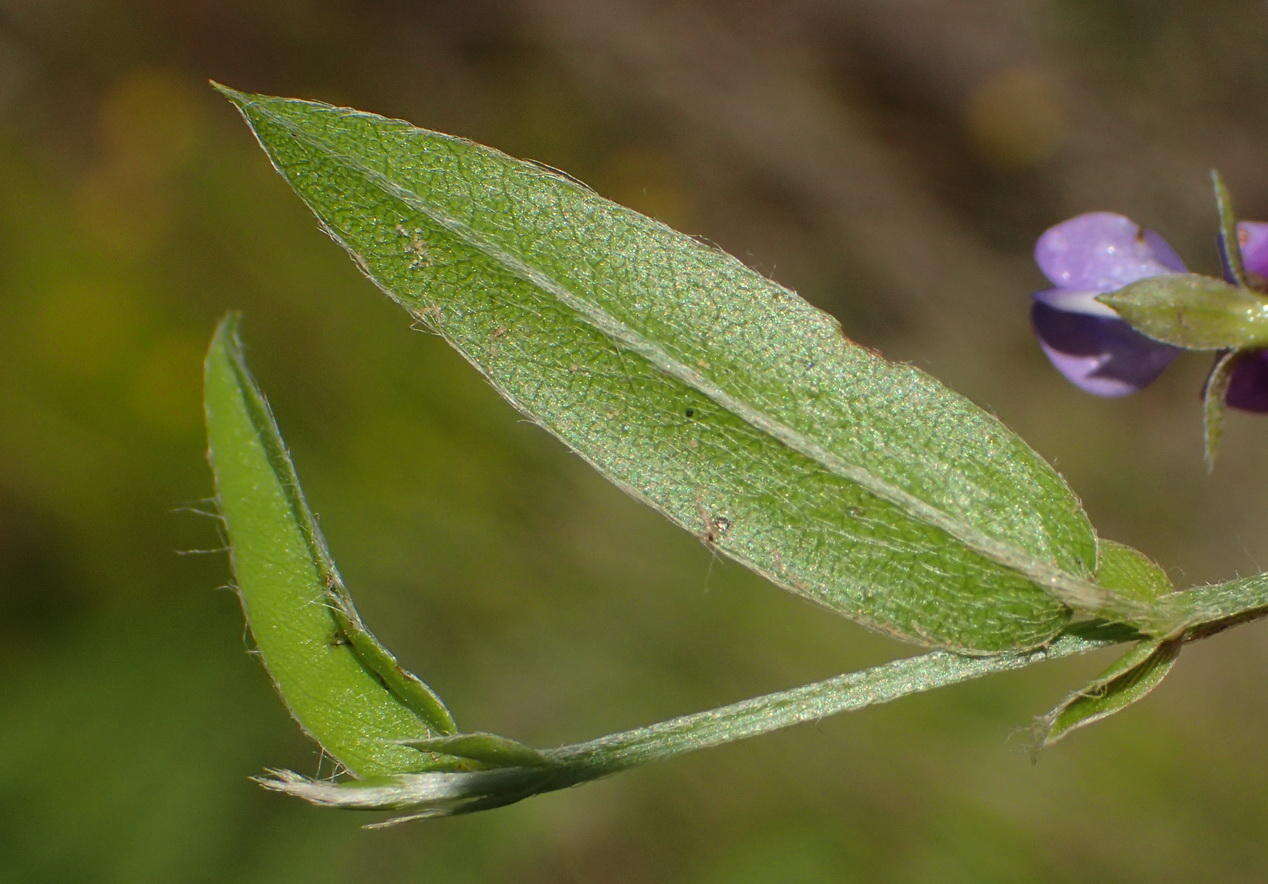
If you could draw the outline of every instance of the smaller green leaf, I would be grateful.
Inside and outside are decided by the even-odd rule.
[[[1168,672],[1182,642],[1178,639],[1167,641],[1155,639],[1141,641],[1083,689],[1072,694],[1038,722],[1041,746],[1051,745],[1071,732],[1108,716],[1139,700],[1155,687]],[[1173,585],[1163,569],[1149,557],[1132,547],[1102,538],[1099,542],[1096,577],[1099,584],[1145,602],[1152,602],[1173,592]]]
[[[1221,255],[1228,277],[1241,287],[1249,287],[1247,280],[1234,213],[1229,192],[1220,173],[1213,169],[1211,173],[1212,182],[1219,220],[1219,244]]]
[[[218,327],[205,361],[205,402],[210,461],[213,467],[218,503],[230,544],[231,560],[244,613],[262,660],[284,702],[305,732],[357,777],[431,769],[431,761],[400,742],[456,731],[453,720],[439,699],[424,683],[404,670],[363,626],[345,590],[302,494],[296,474],[267,403],[246,366],[237,330],[238,318],[230,314]]]
[[[1074,693],[1041,720],[1042,746],[1050,746],[1077,729],[1103,719],[1140,700],[1154,689],[1169,672],[1178,656],[1182,642],[1178,639],[1167,641],[1141,641],[1083,689]]]
[[[552,765],[552,760],[540,750],[516,740],[487,732],[473,732],[416,740],[404,741],[405,745],[430,753],[444,754],[479,762],[492,768],[509,767],[534,767]]]
[[[1268,302],[1256,292],[1207,276],[1187,273],[1161,275],[1143,279],[1096,299],[1112,308],[1137,330],[1151,338],[1183,348],[1197,350],[1237,349],[1268,346]]]
[[[1222,435],[1223,420],[1226,409],[1226,395],[1232,375],[1233,369],[1242,356],[1242,351],[1227,350],[1218,354],[1203,387],[1204,458],[1208,472],[1213,471]]]
[[[1129,546],[1102,538],[1098,542],[1098,560],[1096,579],[1100,585],[1140,600],[1150,602],[1172,591],[1173,585],[1163,569],[1145,554]]]
[[[1157,686],[1171,669],[1183,644],[1208,637],[1225,629],[1268,615],[1268,573],[1254,577],[1159,595],[1159,605],[1176,624],[1166,635],[1140,642],[1084,688],[1073,694],[1038,722],[1041,746],[1051,745],[1074,730],[1100,720],[1140,700]],[[1102,577],[1121,591],[1128,587],[1146,585],[1139,578],[1123,577],[1144,564],[1131,565],[1132,554],[1147,562],[1142,555],[1115,543],[1116,548],[1102,560],[1109,564]]]

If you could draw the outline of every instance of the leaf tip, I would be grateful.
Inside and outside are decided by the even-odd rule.
[[[214,89],[231,101],[235,103],[239,103],[247,98],[247,94],[228,86],[213,79],[209,79],[208,84]]]
[[[1094,300],[1113,309],[1117,309],[1117,305],[1123,301],[1121,289],[1096,295]]]
[[[237,310],[232,310],[227,312],[219,321],[216,328],[214,339],[228,338],[237,341],[242,319],[242,312]]]
[[[217,324],[209,346],[205,362],[205,369],[209,371],[215,362],[223,360],[241,361],[242,345],[240,333],[242,314],[238,311],[230,311],[223,316]]]
[[[237,90],[214,80],[208,80],[209,85],[227,99],[247,121],[251,126],[251,113],[253,108],[262,100],[269,96]]]

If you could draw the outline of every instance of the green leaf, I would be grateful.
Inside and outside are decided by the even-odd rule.
[[[1213,169],[1210,174],[1217,207],[1219,227],[1219,246],[1227,276],[1240,287],[1249,288],[1236,223],[1236,219],[1228,189],[1220,173]]]
[[[1099,552],[1096,576],[1097,582],[1104,587],[1146,602],[1151,602],[1172,591],[1173,585],[1164,570],[1155,562],[1143,553],[1129,546],[1101,538],[1099,542]]]
[[[278,169],[362,270],[391,298],[444,337],[510,401],[622,488],[722,552],[787,588],[868,626],[927,645],[985,654],[1038,645],[1057,634],[1074,609],[1139,624],[1151,621],[1152,609],[1094,585],[1095,537],[1077,500],[1054,470],[994,418],[911,366],[891,363],[845,338],[835,320],[721,252],[601,197],[557,173],[470,142],[374,115],[311,102],[252,95],[218,87],[237,105]]]
[[[1203,387],[1203,415],[1204,459],[1208,472],[1213,472],[1222,436],[1223,420],[1227,408],[1226,396],[1234,368],[1243,355],[1242,351],[1228,350],[1217,354]]]
[[[1162,599],[1180,626],[1163,638],[1141,641],[1084,688],[1072,694],[1038,722],[1042,746],[1054,744],[1074,730],[1103,719],[1143,698],[1161,682],[1172,668],[1183,643],[1204,638],[1220,630],[1254,619],[1268,612],[1268,575],[1173,593],[1171,583],[1160,567],[1142,553],[1123,544],[1102,540],[1097,575],[1100,584],[1141,599]]]
[[[1063,738],[1072,731],[1100,720],[1139,700],[1155,687],[1169,671],[1177,655],[1183,636],[1167,640],[1149,639],[1138,641],[1128,652],[1084,688],[1070,695],[1052,711],[1038,720],[1039,746],[1048,746]],[[1174,587],[1164,570],[1145,554],[1125,544],[1101,539],[1096,577],[1101,585],[1145,602],[1155,602],[1171,594]]]
[[[236,316],[228,316],[217,329],[205,362],[205,403],[209,445],[218,502],[231,550],[231,559],[243,610],[259,653],[283,700],[303,730],[354,775],[369,776],[429,769],[432,759],[399,742],[455,732],[453,721],[443,704],[425,684],[402,669],[365,629],[348,598],[299,487],[298,480],[270,410],[243,361]]]
[[[533,767],[551,765],[551,759],[542,751],[521,742],[499,735],[483,732],[475,732],[407,741],[407,745],[426,752],[442,754],[468,759],[492,767]]]
[[[1237,349],[1268,346],[1268,301],[1255,291],[1202,275],[1183,273],[1149,277],[1097,298],[1120,314],[1132,327],[1151,338],[1180,347],[1197,350]]]
[[[1182,643],[1178,638],[1167,641],[1141,641],[1083,689],[1074,693],[1040,721],[1043,747],[1052,745],[1073,731],[1103,719],[1140,700],[1154,689],[1169,672],[1178,656]]]

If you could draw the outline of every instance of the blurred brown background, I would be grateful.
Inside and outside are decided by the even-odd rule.
[[[883,2],[634,2],[627,0],[320,2],[0,0],[0,651],[7,707],[0,729],[0,865],[13,880],[817,881],[1262,879],[1268,786],[1263,760],[1265,627],[1251,626],[1190,649],[1157,695],[1029,764],[1014,731],[1105,662],[1085,659],[1000,677],[676,761],[486,814],[364,833],[366,817],[319,810],[260,791],[245,779],[266,764],[317,772],[317,754],[289,722],[247,647],[223,555],[177,555],[220,545],[213,522],[194,514],[211,490],[201,427],[199,360],[217,316],[241,307],[253,364],[273,402],[325,531],[372,627],[447,698],[463,724],[550,745],[639,724],[912,653],[762,584],[618,493],[517,416],[438,340],[409,332],[407,319],[367,284],[272,172],[240,121],[204,81],[361,107],[474,138],[566,170],[608,196],[710,239],[839,316],[852,337],[922,366],[999,415],[1067,474],[1103,534],[1147,549],[1186,585],[1267,568],[1268,419],[1234,415],[1218,473],[1202,474],[1197,396],[1206,360],[1188,357],[1137,398],[1102,402],[1078,392],[1050,369],[1028,333],[1028,293],[1043,284],[1028,255],[1043,228],[1081,210],[1115,209],[1163,232],[1197,271],[1216,270],[1207,169],[1222,169],[1245,217],[1268,218],[1268,6],[1235,2]]]

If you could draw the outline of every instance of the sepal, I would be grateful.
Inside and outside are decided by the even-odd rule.
[[[1268,347],[1268,301],[1256,291],[1199,274],[1166,274],[1137,281],[1117,290],[1099,296],[1097,300],[1111,307],[1137,331],[1155,340],[1190,350],[1214,350]]]

